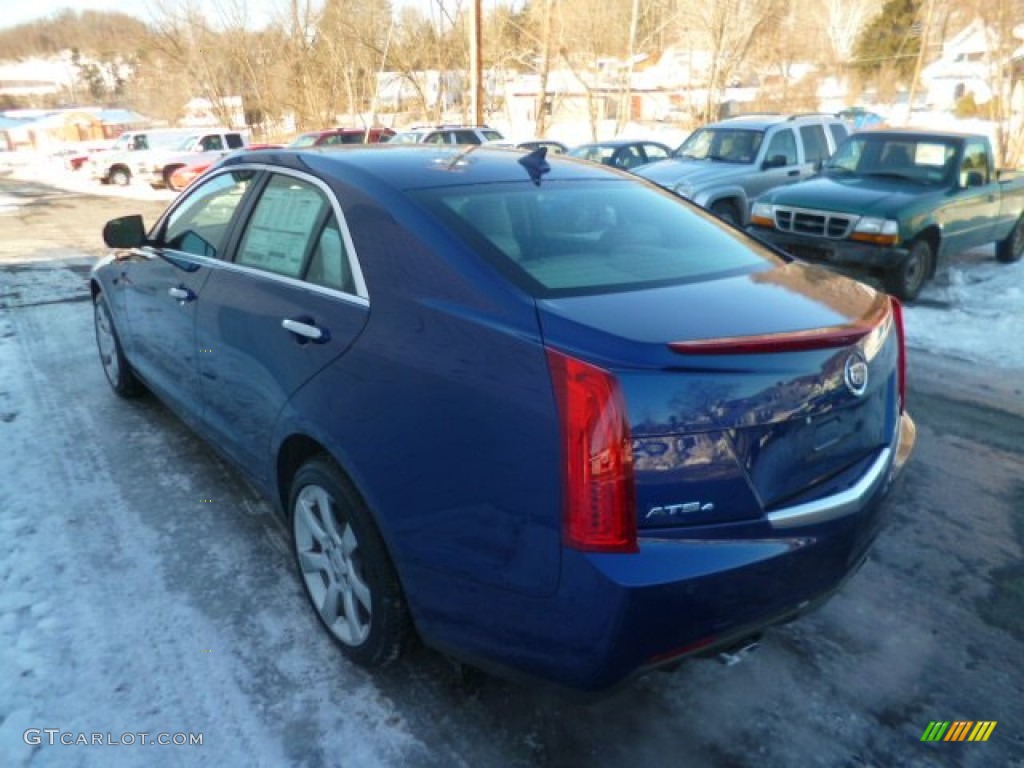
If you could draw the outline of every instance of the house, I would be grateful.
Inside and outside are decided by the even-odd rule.
[[[943,43],[940,57],[922,69],[921,80],[927,91],[927,101],[933,108],[941,110],[952,110],[963,96],[971,95],[977,104],[988,103],[995,95],[992,89],[994,80],[1002,66],[1014,66],[1019,68],[1024,60],[1024,25],[1017,26],[1013,31],[1015,47],[1011,62],[994,62],[990,52],[996,42],[996,32],[976,18],[959,33]]]

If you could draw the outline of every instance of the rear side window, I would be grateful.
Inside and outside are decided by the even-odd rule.
[[[767,268],[774,258],[744,236],[726,229],[671,194],[631,181],[593,181],[581,182],[546,182],[538,187],[528,182],[483,186],[437,188],[417,191],[413,195],[456,235],[518,285],[537,297],[602,293],[705,280]]]
[[[824,162],[828,158],[830,154],[824,130],[821,125],[807,125],[799,127],[800,133],[804,146],[805,162],[812,163]]]
[[[307,259],[313,249],[316,238],[330,209],[330,205],[321,191],[307,182],[284,175],[275,175],[267,185],[255,207],[248,223],[236,256],[236,263],[298,279],[302,276]]]
[[[454,135],[456,144],[480,144],[481,142],[475,131],[471,130],[455,130]]]

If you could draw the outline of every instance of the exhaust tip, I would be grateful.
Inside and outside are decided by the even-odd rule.
[[[760,633],[747,637],[724,649],[718,652],[717,659],[726,666],[733,666],[744,660],[748,656],[760,647],[761,639],[761,634]]]

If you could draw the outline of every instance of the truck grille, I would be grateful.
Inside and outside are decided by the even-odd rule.
[[[858,217],[854,217],[826,212],[776,206],[774,210],[776,227],[780,230],[799,234],[836,239],[846,238]]]

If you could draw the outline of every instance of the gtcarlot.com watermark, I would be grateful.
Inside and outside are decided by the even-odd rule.
[[[31,728],[24,731],[22,739],[26,744],[32,746],[48,745],[83,746],[124,746],[147,745],[172,746],[203,746],[203,733],[163,732],[154,733],[148,732],[126,732],[117,734],[110,732],[79,732],[63,731],[58,728]]]

